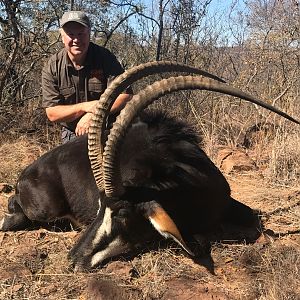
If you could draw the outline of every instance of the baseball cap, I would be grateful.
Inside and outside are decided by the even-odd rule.
[[[84,12],[80,11],[69,11],[64,13],[60,21],[60,26],[63,27],[66,23],[71,22],[76,22],[86,27],[90,28],[90,21],[86,14]]]

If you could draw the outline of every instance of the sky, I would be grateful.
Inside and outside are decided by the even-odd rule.
[[[219,10],[217,9],[225,10],[229,11],[230,8],[233,4],[238,8],[242,10],[243,9],[245,9],[245,4],[243,0],[212,0],[211,5],[210,3],[210,8],[214,10]]]
[[[229,15],[232,10],[234,6],[234,10],[232,14],[231,12],[231,17],[234,17],[238,10],[239,11],[245,12],[246,10],[245,0],[212,0],[208,7],[208,13],[207,11],[208,19],[212,20],[215,16],[215,18],[224,31],[226,31],[228,27],[228,21]],[[142,0],[146,7],[151,8],[152,3],[156,3],[159,1],[157,0]],[[197,0],[193,0],[196,2],[197,4]],[[166,3],[166,1],[163,2]]]
[[[245,0],[212,0],[208,7],[207,15],[201,20],[201,24],[199,24],[199,31],[194,33],[197,37],[213,35],[214,34],[219,36],[216,41],[217,44],[222,45],[234,45],[236,41],[241,41],[245,35],[242,22],[238,21],[235,21],[235,16],[238,11],[245,11],[246,9]],[[144,17],[142,25],[139,21],[141,19],[136,14],[129,19],[130,25],[134,27],[139,32],[145,32],[145,26],[148,26],[149,32],[153,29],[158,31],[158,23],[150,22],[144,23],[145,19]],[[159,10],[157,6],[160,0],[140,0],[145,6],[144,15],[151,17],[154,10],[154,19],[158,21],[158,16]],[[193,0],[196,5],[205,1],[203,0]],[[233,7],[234,7],[233,13],[231,13],[231,19],[229,22],[229,15]],[[170,3],[170,0],[163,0],[163,3]],[[125,7],[124,12],[128,9]],[[133,2],[138,3],[138,0]],[[176,3],[177,0],[172,0]],[[236,36],[233,35],[237,32]],[[213,40],[216,37],[212,37]]]
[[[212,0],[209,6],[209,12],[211,13],[223,11],[225,12],[229,12],[231,6],[234,4],[237,9],[244,10],[246,7],[244,1],[245,0]],[[156,1],[154,0],[142,0],[142,1],[146,6],[150,6],[153,1]],[[198,0],[194,0],[196,1]]]

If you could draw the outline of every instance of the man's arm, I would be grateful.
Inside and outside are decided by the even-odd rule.
[[[86,113],[94,112],[94,108],[98,100],[83,102],[82,103],[67,105],[58,105],[46,108],[46,113],[49,120],[53,122],[70,122],[82,116]],[[115,101],[112,106],[111,111],[112,114],[119,112],[133,96],[130,94],[120,94]]]
[[[70,122],[84,115],[85,113],[92,112],[96,103],[99,100],[93,100],[95,101],[81,102],[83,103],[64,105],[59,105],[48,107],[46,109],[46,113],[49,120],[53,122]]]
[[[90,125],[95,106],[98,100],[85,102],[69,105],[59,105],[51,107],[46,108],[46,113],[49,120],[53,122],[70,122],[80,117],[81,117],[77,124],[75,131],[75,135],[82,135],[88,133],[88,129]],[[130,94],[120,94],[114,102],[110,112],[114,114],[120,111],[133,96]]]
[[[118,112],[125,107],[126,103],[131,100],[131,98],[134,96],[131,94],[120,94],[116,99],[111,108],[110,113],[113,114],[117,113]]]

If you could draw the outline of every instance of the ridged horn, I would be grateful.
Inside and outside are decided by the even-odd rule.
[[[125,89],[136,81],[151,75],[169,72],[182,72],[201,75],[221,82],[225,82],[224,80],[212,74],[194,67],[168,61],[161,61],[157,62],[151,62],[139,65],[126,71],[115,79],[102,95],[98,103],[97,103],[92,122],[89,128],[88,141],[89,158],[90,158],[91,165],[96,183],[100,191],[103,191],[104,187],[102,167],[102,162],[103,150],[105,141],[104,140],[105,122],[113,103],[119,94],[123,92]]]
[[[178,76],[158,81],[148,86],[137,94],[131,100],[121,112],[111,130],[107,141],[103,155],[103,165],[105,192],[107,196],[111,197],[116,196],[120,196],[123,192],[120,170],[120,156],[122,143],[127,132],[136,116],[144,109],[155,100],[167,94],[180,90],[188,89],[192,90],[196,89],[213,91],[238,97],[261,106],[282,116],[300,125],[300,122],[287,114],[272,106],[236,88],[230,86],[226,84],[198,76]]]

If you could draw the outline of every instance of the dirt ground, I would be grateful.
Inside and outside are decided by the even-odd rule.
[[[208,300],[261,299],[300,299],[300,188],[267,184],[257,169],[245,172],[227,175],[235,198],[253,208],[261,211],[262,223],[258,235],[253,230],[222,227],[211,245],[210,253],[196,260],[192,259],[174,244],[170,244],[144,252],[134,257],[115,260],[90,273],[74,272],[66,255],[80,234],[76,232],[54,232],[43,229],[28,231],[0,233],[0,299],[106,299],[148,299],[177,300],[197,299]],[[0,196],[0,218],[6,210],[7,200],[12,192],[2,184]]]

